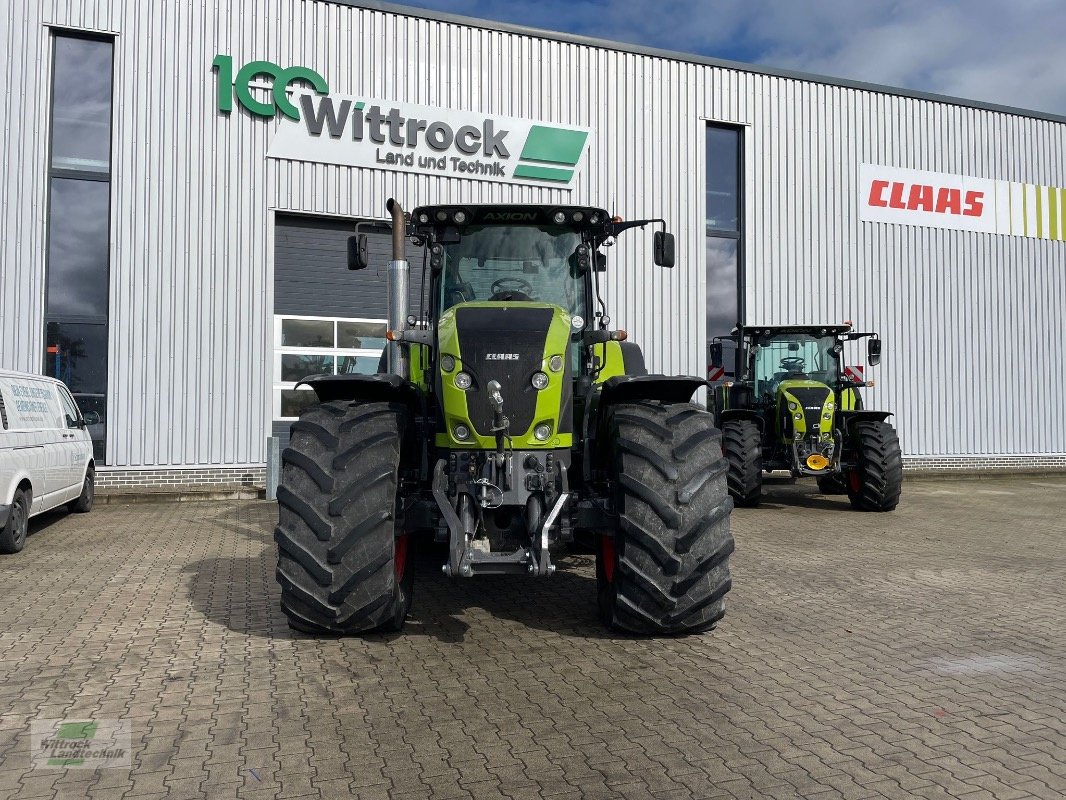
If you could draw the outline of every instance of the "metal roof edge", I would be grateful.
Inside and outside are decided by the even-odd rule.
[[[731,70],[928,101],[1066,124],[1066,116],[987,102],[873,83],[714,58],[699,55],[532,27],[494,20],[489,20],[376,0],[314,0],[340,5],[488,30],[524,35],[538,38]]]

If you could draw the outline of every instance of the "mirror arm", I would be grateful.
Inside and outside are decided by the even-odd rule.
[[[618,222],[607,222],[604,227],[608,236],[616,236],[622,232],[631,228],[637,227],[644,228],[647,224],[656,223],[660,223],[663,232],[666,233],[666,223],[664,219],[660,218],[653,219],[633,220]]]

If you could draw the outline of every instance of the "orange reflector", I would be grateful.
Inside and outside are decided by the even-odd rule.
[[[398,332],[391,329],[386,331],[386,339],[391,342],[398,340]]]
[[[616,341],[625,341],[628,336],[627,332],[623,329],[618,329],[613,333],[612,338]]]
[[[852,326],[853,325],[853,321],[851,320],[846,320],[845,319],[844,324],[848,326]]]
[[[53,345],[47,347],[47,353],[52,354],[59,354],[59,349],[57,345]]]
[[[870,380],[865,382],[866,387],[873,387],[876,385],[876,381]]]
[[[820,454],[812,454],[806,459],[806,463],[809,468],[813,470],[823,470],[830,464],[829,460]]]
[[[620,216],[615,216],[610,219],[614,223],[621,223],[624,219]]]

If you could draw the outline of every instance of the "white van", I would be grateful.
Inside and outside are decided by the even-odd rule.
[[[65,504],[73,511],[88,512],[93,506],[95,470],[92,442],[84,419],[66,386],[58,380],[30,374],[0,371],[0,553],[16,553],[24,547],[30,517]]]

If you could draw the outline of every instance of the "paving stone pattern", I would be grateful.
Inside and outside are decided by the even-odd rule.
[[[105,506],[88,515],[52,515],[36,522],[23,554],[0,558],[0,798],[621,798],[1061,798],[1066,791],[1066,479],[1051,477],[988,481],[907,482],[901,507],[892,515],[851,512],[845,499],[821,497],[808,484],[773,484],[762,509],[735,512],[734,586],[727,616],[716,632],[698,637],[653,640],[612,635],[595,619],[593,558],[568,555],[554,578],[449,580],[439,574],[439,553],[421,552],[413,615],[404,634],[319,640],[290,632],[279,609],[271,534],[276,507],[260,501]],[[34,718],[128,718],[133,728],[133,769],[29,769],[29,724]]]

